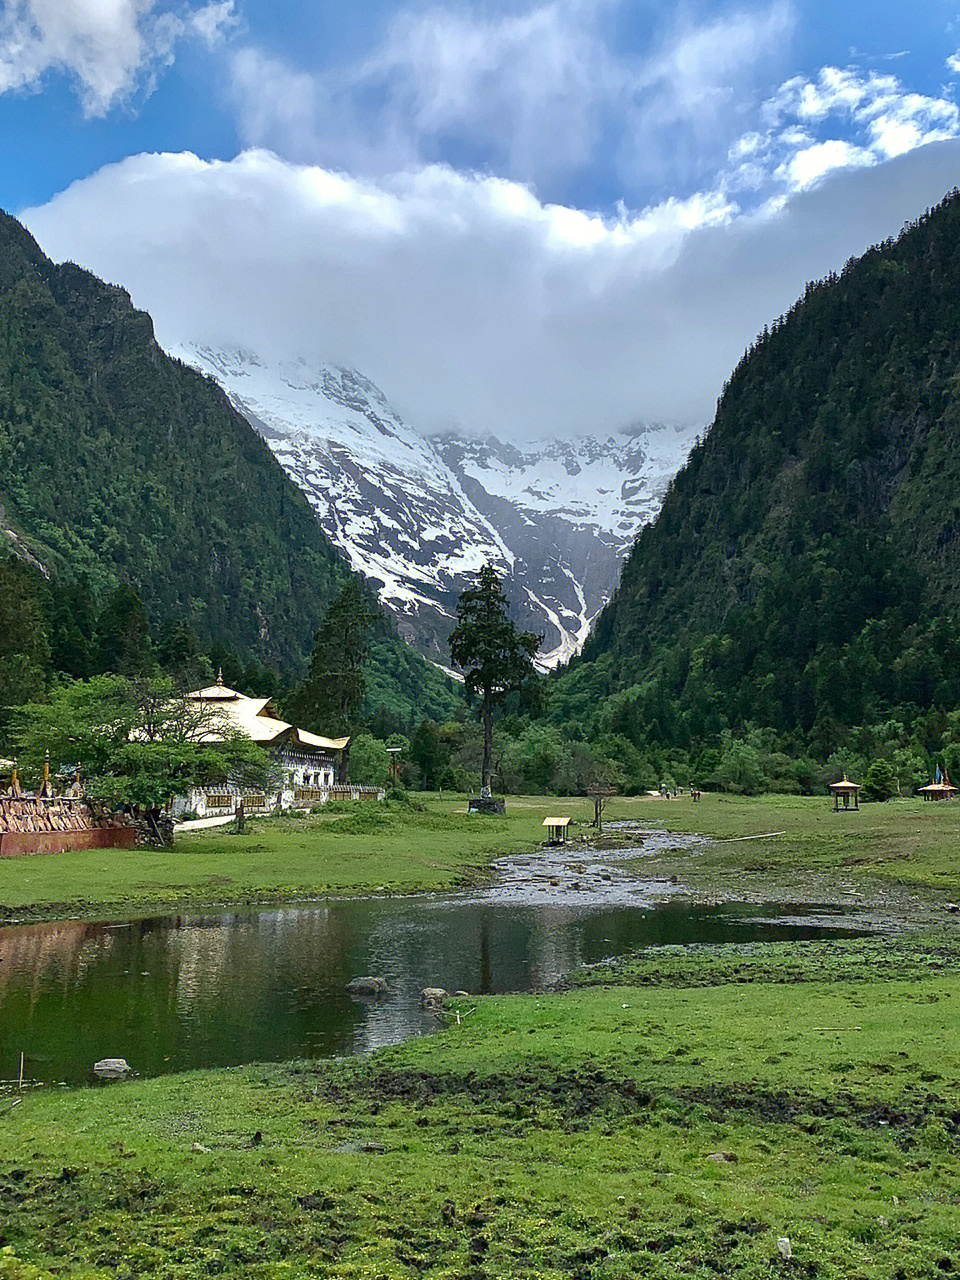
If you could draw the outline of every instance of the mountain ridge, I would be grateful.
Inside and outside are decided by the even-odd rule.
[[[382,603],[393,612],[404,635],[434,661],[443,664],[457,596],[481,564],[490,561],[507,577],[517,623],[546,636],[538,664],[549,669],[579,650],[594,617],[612,589],[632,533],[657,510],[661,494],[692,443],[691,428],[652,428],[635,435],[572,442],[548,441],[525,451],[496,440],[461,440],[452,435],[426,436],[404,420],[374,383],[356,371],[298,360],[266,361],[250,351],[183,342],[170,350],[220,383],[236,408],[256,427],[308,499],[326,533],[354,567],[375,583]],[[573,478],[592,464],[593,507],[601,491],[610,499],[600,512],[583,500],[580,509],[557,509],[560,474]],[[642,444],[657,439],[651,465]],[[540,468],[541,492],[530,480]]]
[[[823,759],[842,746],[853,726],[916,725],[924,715],[960,704],[960,592],[954,570],[960,542],[960,197],[955,191],[936,209],[826,279],[809,285],[792,309],[761,334],[730,377],[720,398],[716,419],[672,484],[656,522],[642,530],[625,565],[619,589],[599,618],[580,658],[558,682],[552,699],[555,718],[586,713],[594,724],[618,725],[633,742],[673,744],[696,752],[722,735],[767,725],[795,752],[805,748]]]
[[[5,513],[2,541],[13,554],[32,556],[59,582],[83,577],[98,598],[122,584],[136,586],[153,623],[188,622],[201,640],[294,672],[304,664],[323,611],[347,577],[346,565],[323,534],[300,490],[290,481],[265,442],[214,383],[160,350],[150,316],[134,308],[127,292],[70,263],[54,264],[17,220],[0,211],[0,505]],[[406,653],[385,617],[378,624],[379,666],[401,673],[409,702],[421,693],[433,708],[449,705],[439,675]],[[374,680],[382,691],[394,677]]]

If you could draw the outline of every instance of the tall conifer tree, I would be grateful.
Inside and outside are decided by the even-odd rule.
[[[493,717],[496,705],[510,692],[517,691],[534,675],[533,656],[539,647],[540,637],[531,633],[519,632],[508,614],[508,603],[503,593],[501,579],[493,565],[488,563],[479,572],[476,586],[465,589],[459,597],[457,608],[457,624],[449,639],[452,661],[463,671],[466,688],[470,696],[477,699],[483,734],[482,788],[486,797],[492,792]]]

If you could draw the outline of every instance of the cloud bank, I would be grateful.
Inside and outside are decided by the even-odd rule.
[[[400,9],[368,52],[353,62],[317,70],[299,68],[252,45],[237,49],[231,60],[231,83],[242,138],[250,146],[273,149],[286,157],[376,177],[435,162],[455,151],[470,166],[541,186],[593,168],[602,154],[628,186],[641,175],[691,179],[722,155],[732,122],[771,66],[778,64],[796,21],[788,0],[736,7],[705,21],[696,22],[680,7],[649,21],[653,29],[642,53],[619,45],[617,25],[629,7],[623,0],[550,0],[534,4],[476,8],[449,4]]]
[[[137,305],[152,311],[162,343],[195,340],[352,365],[376,380],[412,422],[429,430],[451,429],[514,438],[614,429],[640,421],[708,422],[722,384],[751,338],[800,294],[804,284],[899,228],[955,185],[960,174],[960,141],[927,144],[880,164],[820,168],[815,181],[799,171],[780,197],[743,213],[723,189],[609,218],[543,202],[519,183],[432,165],[374,181],[280,159],[265,150],[248,150],[230,162],[201,160],[190,154],[140,155],[108,167],[23,216],[48,254],[76,261],[129,288]]]

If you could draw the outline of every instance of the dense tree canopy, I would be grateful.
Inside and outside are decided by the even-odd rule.
[[[824,761],[856,742],[854,752],[945,748],[943,734],[925,735],[922,719],[960,706],[960,383],[960,196],[954,194],[920,222],[818,284],[756,341],[725,386],[714,423],[669,491],[657,522],[640,533],[614,599],[601,616],[580,660],[553,684],[549,718],[558,725],[577,725],[589,736],[612,731],[644,750],[670,748],[711,770],[725,732],[744,739],[757,727],[770,730],[781,754]],[[752,771],[746,755],[739,762],[747,782]]]
[[[180,695],[170,680],[131,680],[121,676],[99,676],[86,681],[73,681],[60,685],[47,701],[22,705],[15,710],[11,737],[27,777],[38,776],[46,751],[54,770],[81,770],[88,796],[114,807],[124,805],[163,806],[172,795],[186,794],[191,788],[231,780],[244,786],[262,787],[274,781],[274,765],[269,755],[243,735],[228,731],[209,704],[202,707]],[[219,741],[207,741],[212,732]]]

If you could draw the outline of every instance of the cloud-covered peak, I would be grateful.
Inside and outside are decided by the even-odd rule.
[[[747,214],[718,192],[609,217],[541,201],[523,184],[434,165],[374,181],[284,160],[264,150],[251,150],[230,161],[204,161],[191,154],[144,154],[107,167],[24,217],[53,257],[70,257],[130,289],[137,304],[153,312],[162,342],[190,340],[356,367],[375,380],[406,416],[430,428],[522,439],[613,430],[637,421],[700,422],[709,419],[723,381],[756,331],[791,304],[806,283],[890,234],[956,183],[960,141],[925,146],[880,166],[836,169]]]

